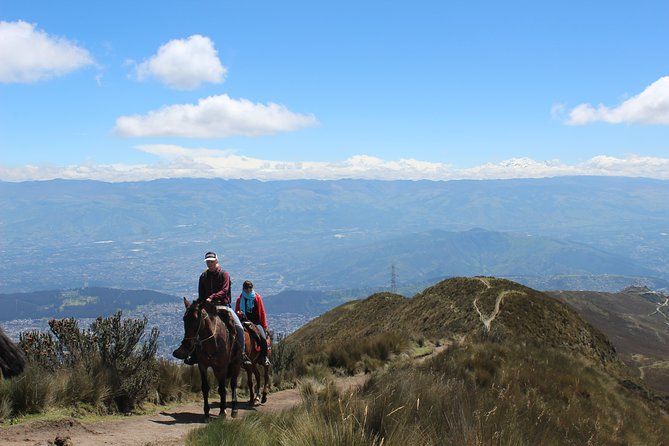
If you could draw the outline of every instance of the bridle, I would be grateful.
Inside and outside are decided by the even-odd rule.
[[[192,346],[188,353],[189,356],[194,352],[197,346],[202,346],[202,344],[212,338],[214,338],[214,342],[218,351],[218,344],[215,338],[217,334],[217,326],[214,322],[214,329],[212,334],[206,338],[202,339],[199,338],[201,330],[203,326],[204,317],[202,317],[202,312],[203,308],[197,308],[198,318],[198,328],[196,332],[195,336],[188,337],[184,337],[183,341],[190,341],[196,338],[196,342],[193,342]]]

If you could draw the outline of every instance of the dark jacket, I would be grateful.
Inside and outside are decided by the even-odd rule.
[[[199,279],[199,300],[203,300],[211,297],[214,304],[231,306],[230,282],[230,278],[228,273],[219,268],[216,272],[212,272],[207,269],[201,275]]]

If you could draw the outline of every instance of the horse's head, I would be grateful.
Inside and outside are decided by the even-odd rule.
[[[186,309],[183,317],[184,327],[184,337],[180,345],[172,354],[178,359],[185,359],[194,351],[198,337],[198,334],[203,324],[203,320],[205,316],[203,312],[205,306],[202,302],[196,301],[190,303],[184,296],[183,300]]]

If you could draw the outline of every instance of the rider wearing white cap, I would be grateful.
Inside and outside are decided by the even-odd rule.
[[[237,343],[242,355],[242,360],[245,365],[250,365],[251,363],[245,352],[244,331],[243,327],[238,317],[231,308],[231,292],[230,288],[231,284],[229,274],[220,267],[216,253],[210,251],[205,254],[205,261],[207,265],[207,269],[200,275],[198,291],[198,300],[205,300],[224,307],[228,312],[230,319],[234,324],[237,335]],[[191,357],[184,360],[188,364],[194,364],[198,361],[194,353]]]

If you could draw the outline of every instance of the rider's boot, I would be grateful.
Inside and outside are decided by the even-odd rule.
[[[193,365],[197,364],[198,360],[197,358],[197,354],[195,352],[192,354],[184,360],[184,363],[188,365]]]

